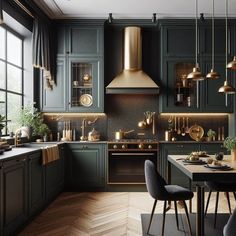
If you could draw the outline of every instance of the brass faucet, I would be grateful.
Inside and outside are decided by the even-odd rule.
[[[16,130],[15,133],[15,147],[21,146],[20,145],[20,141],[22,140],[19,139],[20,135],[18,134],[21,134],[22,128],[20,128]],[[24,128],[24,132],[26,133],[28,140],[30,138],[29,135],[28,131],[25,129]]]

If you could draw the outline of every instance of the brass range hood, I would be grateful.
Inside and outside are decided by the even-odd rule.
[[[126,27],[124,30],[124,68],[122,72],[116,76],[106,88],[106,93],[109,94],[159,94],[159,87],[142,69],[142,50],[141,27],[131,27]]]

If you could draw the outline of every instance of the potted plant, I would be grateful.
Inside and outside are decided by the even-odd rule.
[[[5,123],[4,123],[6,120],[5,116],[0,115],[0,138],[2,134],[2,130],[5,126]]]
[[[207,140],[207,141],[211,141],[214,140],[215,141],[216,132],[214,130],[210,129],[209,129],[207,133],[207,137],[208,135]]]
[[[228,137],[224,140],[224,144],[223,142],[224,147],[226,147],[228,151],[231,151],[231,157],[233,161],[236,161],[236,137]]]
[[[40,140],[37,141],[42,141],[42,140],[46,142],[48,139],[47,140],[48,136],[48,135],[50,131],[50,130],[47,124],[46,124],[42,122],[41,123],[37,123],[39,124],[35,127],[35,132],[38,133],[36,134],[40,136]]]

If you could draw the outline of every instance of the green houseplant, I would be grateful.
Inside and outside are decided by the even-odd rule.
[[[6,120],[5,116],[0,115],[0,137],[2,133],[2,129],[5,127],[5,123],[4,123]]]
[[[35,134],[36,132],[38,136],[39,135],[41,139],[44,139],[42,140],[47,141],[47,137],[50,132],[50,130],[47,124],[46,124],[42,122],[41,123],[37,123],[39,124],[35,127]]]
[[[223,145],[225,146],[223,147],[226,147],[228,151],[231,151],[231,156],[232,160],[236,161],[236,137],[227,137],[224,141]]]
[[[208,139],[207,137],[207,141],[210,141],[215,140],[216,132],[214,130],[210,129],[209,129],[207,133]]]

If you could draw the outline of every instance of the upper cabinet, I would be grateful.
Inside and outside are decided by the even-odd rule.
[[[220,73],[220,78],[216,80],[206,80],[198,82],[190,81],[187,78],[188,73],[192,72],[192,68],[195,67],[195,54],[196,50],[195,45],[196,40],[195,27],[195,22],[192,20],[162,20],[160,23],[160,30],[161,66],[160,75],[161,81],[160,112],[218,112],[222,113],[229,112],[233,112],[232,100],[232,96],[218,93],[218,89],[222,86],[225,79],[225,30],[224,21],[215,22],[215,68],[218,73]],[[206,21],[204,23],[199,21],[198,30],[198,45],[197,52],[198,60],[203,76],[205,76],[211,70],[212,36],[211,22]],[[229,58],[232,56],[232,46],[233,32],[232,27],[228,27],[228,49],[227,54]]]
[[[104,112],[104,77],[103,73],[104,69],[103,36],[103,22],[99,21],[95,23],[91,21],[65,21],[64,23],[60,22],[57,28],[57,64],[56,85],[50,90],[45,89],[45,85],[42,83],[41,100],[41,107],[42,111],[51,112]]]

